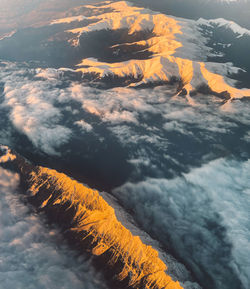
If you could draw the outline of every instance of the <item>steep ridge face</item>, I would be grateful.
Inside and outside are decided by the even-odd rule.
[[[204,56],[209,54],[209,50],[205,44],[205,40],[199,32],[199,22],[172,17],[143,8],[135,7],[128,2],[122,1],[120,2],[104,2],[104,4],[96,6],[92,5],[84,6],[90,10],[109,11],[98,15],[83,17],[94,23],[81,27],[80,22],[76,28],[64,31],[72,35],[70,41],[73,46],[79,47],[82,45],[81,40],[85,35],[98,31],[115,31],[124,29],[128,29],[128,35],[133,35],[136,33],[145,33],[146,39],[113,45],[110,49],[117,55],[130,47],[141,47],[141,51],[150,53],[150,57],[146,59],[133,59],[133,54],[128,61],[111,63],[99,61],[94,58],[85,58],[78,65],[77,72],[81,72],[84,78],[93,75],[92,80],[98,81],[113,78],[128,80],[124,84],[133,87],[137,87],[143,85],[153,85],[161,83],[169,83],[178,82],[177,94],[191,95],[197,92],[214,94],[223,98],[229,99],[246,97],[250,96],[250,89],[238,89],[233,86],[233,81],[228,79],[223,71],[223,65],[218,65],[222,74],[218,74],[210,63],[203,62]],[[83,16],[79,15],[56,20],[51,23],[53,25],[81,21]]]
[[[28,190],[31,202],[58,220],[63,220],[64,225],[69,232],[82,243],[88,241],[88,245],[94,255],[98,256],[105,255],[109,265],[116,268],[118,280],[123,281],[131,288],[161,288],[172,289],[183,288],[178,281],[173,281],[171,277],[166,273],[167,268],[163,261],[159,258],[158,252],[150,246],[144,245],[139,236],[134,236],[117,220],[114,209],[103,199],[97,191],[89,188],[75,181],[63,174],[51,169],[32,165],[19,155],[14,153],[7,147],[1,146],[1,151],[0,164],[10,163],[20,174],[21,180]]]
[[[79,257],[79,253],[66,243],[64,238],[54,226],[45,226],[45,222],[44,217],[39,214],[34,214],[34,210],[24,202],[25,197],[19,187],[19,174],[5,169],[0,166],[0,261],[0,285],[1,289],[16,288],[49,288],[58,289],[63,288],[80,289],[84,288],[93,289],[110,289],[102,273],[95,268],[90,255],[83,252]]]

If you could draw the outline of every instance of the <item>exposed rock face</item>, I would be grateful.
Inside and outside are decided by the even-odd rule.
[[[91,189],[63,174],[51,169],[33,165],[23,158],[6,147],[1,147],[1,152],[0,163],[5,164],[10,162],[10,166],[19,172],[23,183],[26,187],[29,193],[29,200],[39,209],[46,212],[50,218],[60,224],[64,231],[66,231],[82,245],[91,249],[92,254],[105,258],[114,271],[118,280],[130,287],[135,288],[175,289],[182,288],[178,281],[173,281],[171,277],[166,273],[167,268],[163,261],[159,258],[158,252],[150,246],[144,245],[139,236],[134,236],[117,220],[114,209],[104,200],[96,190]]]

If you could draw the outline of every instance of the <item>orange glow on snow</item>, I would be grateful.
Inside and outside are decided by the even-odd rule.
[[[231,98],[241,98],[245,96],[249,96],[250,98],[250,89],[238,89],[233,87],[226,83],[223,77],[222,76],[211,72],[207,69],[206,68],[204,63],[202,63],[200,64],[201,68],[201,71],[205,79],[207,80],[209,87],[211,87],[213,91],[220,93],[224,91],[230,92]]]
[[[219,93],[225,91],[229,92],[231,98],[241,98],[245,96],[250,96],[250,89],[238,89],[227,84],[223,76],[209,71],[205,63],[191,60],[175,56],[180,48],[185,49],[185,41],[188,41],[183,34],[181,20],[159,13],[153,12],[147,9],[136,7],[126,1],[114,2],[106,2],[100,6],[88,5],[84,7],[95,10],[96,9],[108,10],[108,12],[95,16],[85,17],[88,19],[95,19],[97,22],[81,27],[66,31],[75,35],[72,41],[72,45],[79,45],[79,39],[83,33],[87,33],[92,31],[108,29],[112,30],[123,29],[128,29],[129,35],[136,32],[149,31],[152,35],[149,39],[128,43],[118,44],[111,47],[113,49],[119,49],[120,45],[125,46],[137,45],[143,47],[141,51],[151,52],[152,56],[148,59],[139,60],[133,59],[124,62],[112,63],[100,62],[93,58],[83,59],[76,69],[84,74],[93,73],[98,78],[114,76],[121,78],[132,77],[136,80],[129,85],[136,86],[143,84],[158,82],[168,82],[172,76],[179,77],[186,91],[191,104],[193,103],[189,93],[201,85],[206,84],[210,87],[211,91]],[[56,20],[55,23],[68,23],[82,18],[80,16]],[[184,40],[182,41],[182,35]]]

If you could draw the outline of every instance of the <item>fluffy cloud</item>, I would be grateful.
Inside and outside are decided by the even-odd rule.
[[[0,108],[3,119],[8,119],[14,128],[28,137],[35,147],[51,155],[58,155],[63,144],[68,144],[69,148],[75,137],[79,137],[87,132],[104,141],[107,137],[107,131],[120,142],[120,146],[128,149],[128,160],[143,159],[143,162],[137,162],[137,166],[143,163],[152,168],[159,165],[159,156],[168,163],[169,170],[184,167],[186,162],[183,158],[183,153],[192,160],[198,160],[191,156],[192,153],[200,153],[198,164],[205,155],[215,151],[213,146],[218,144],[217,151],[241,151],[245,141],[237,142],[238,139],[247,140],[246,136],[250,122],[249,111],[249,102],[237,100],[225,102],[212,96],[197,95],[193,97],[175,96],[175,89],[170,86],[144,89],[118,88],[104,90],[69,81],[62,71],[21,69],[13,64],[8,64],[6,68],[1,70],[1,78],[4,83],[4,92]],[[2,138],[9,138],[6,127],[5,134],[1,133]],[[185,146],[185,143],[192,143],[191,147]],[[202,149],[194,150],[198,146]],[[175,168],[169,165],[170,161]],[[225,140],[230,138],[230,142]]]
[[[93,127],[89,124],[83,120],[78,120],[80,121],[76,121],[75,124],[80,127],[83,131],[89,132],[93,130]]]
[[[20,71],[5,75],[5,80],[4,95],[5,99],[2,107],[6,107],[10,109],[10,118],[14,126],[31,140],[34,145],[40,148],[45,152],[49,154],[57,154],[56,148],[65,143],[70,138],[71,132],[69,129],[60,124],[62,117],[60,110],[56,108],[54,104],[59,94],[60,90],[56,88],[53,81],[39,81],[41,80],[30,81],[26,78],[29,71],[21,70]],[[30,72],[34,74],[32,70]]]

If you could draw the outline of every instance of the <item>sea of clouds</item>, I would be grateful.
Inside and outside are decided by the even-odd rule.
[[[181,166],[180,160],[184,161],[187,157],[191,163],[191,157],[201,152],[201,157],[207,157],[213,151],[219,150],[221,154],[234,153],[240,155],[246,154],[249,137],[250,118],[249,113],[249,101],[233,100],[225,101],[214,96],[200,95],[193,97],[187,97],[175,96],[175,87],[161,87],[149,89],[116,88],[107,90],[90,87],[70,80],[60,71],[52,69],[38,70],[21,67],[8,63],[0,70],[2,92],[0,99],[0,108],[2,117],[1,134],[1,139],[11,146],[17,132],[26,137],[33,145],[38,150],[49,155],[59,155],[61,147],[66,144],[70,144],[76,135],[81,136],[85,139],[90,136],[101,142],[105,139],[107,132],[120,143],[121,147],[131,148],[136,146],[136,150],[128,154],[130,159],[133,163],[137,161],[151,162],[160,155],[165,159],[172,158],[172,161]],[[182,157],[184,150],[186,155]]]

